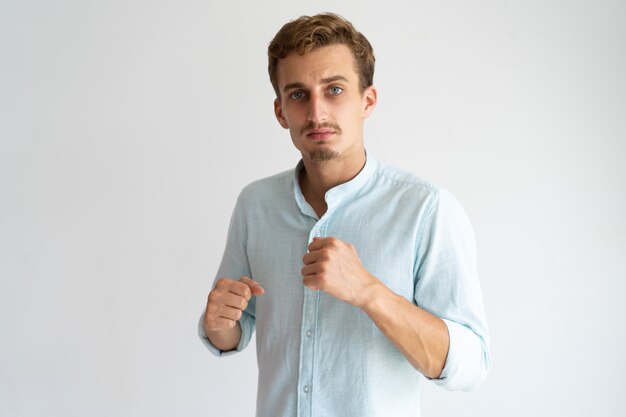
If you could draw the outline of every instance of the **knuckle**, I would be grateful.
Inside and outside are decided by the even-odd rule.
[[[216,302],[219,298],[219,295],[215,290],[208,294],[208,304],[212,304]]]
[[[248,297],[248,294],[252,294],[251,293],[249,286],[243,282],[235,281],[233,284],[233,289],[237,291],[237,294],[241,294],[241,296],[246,297]]]
[[[243,293],[246,300],[248,300],[252,297],[252,293],[250,289],[246,284],[244,289],[243,287]]]

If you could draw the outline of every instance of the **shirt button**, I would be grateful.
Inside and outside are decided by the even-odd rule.
[[[312,332],[309,330],[306,331],[306,336],[309,337],[313,336],[312,335]]]
[[[309,393],[310,389],[309,385],[305,385],[303,388],[303,390],[305,393]]]

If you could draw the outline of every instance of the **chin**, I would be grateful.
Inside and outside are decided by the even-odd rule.
[[[322,162],[334,160],[340,157],[340,153],[330,148],[323,147],[310,151],[308,155],[310,160],[317,162]]]

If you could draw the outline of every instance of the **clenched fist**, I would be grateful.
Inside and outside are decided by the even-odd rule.
[[[222,278],[218,280],[213,290],[209,293],[204,321],[204,327],[207,334],[217,332],[234,328],[236,323],[240,319],[250,300],[253,295],[263,295],[265,291],[260,284],[248,277],[242,277],[237,281],[227,278]]]
[[[302,272],[304,285],[310,289],[321,290],[336,298],[358,307],[363,307],[370,300],[374,287],[381,282],[366,270],[358,256],[356,249],[353,245],[332,237],[314,238],[308,247],[309,252],[303,257],[304,266]]]

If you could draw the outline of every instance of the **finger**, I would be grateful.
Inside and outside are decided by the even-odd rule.
[[[333,238],[324,237],[326,238],[314,237],[312,242],[308,245],[308,250],[310,251],[314,251],[322,248]]]
[[[232,328],[243,313],[239,309],[239,314],[235,313],[233,308],[222,305],[220,308],[215,308],[209,309],[208,307],[204,320],[205,328],[212,330],[220,330]],[[225,310],[226,308],[231,309],[230,311]]]
[[[227,306],[222,306],[224,307],[220,309],[219,313],[219,317],[230,320],[237,321],[240,319],[243,313],[242,310],[235,308]]]
[[[246,300],[250,300],[253,295],[249,286],[245,283],[237,281],[233,281],[229,286],[227,290],[231,293],[245,298]]]
[[[263,295],[265,292],[264,288],[257,282],[248,277],[244,276],[240,278],[240,282],[241,282],[247,285],[250,289],[253,295],[257,296],[259,295]]]
[[[229,278],[223,277],[216,281],[215,288],[216,289],[224,289],[228,290],[228,288],[233,284],[231,283],[236,282],[236,281]]]
[[[304,286],[312,290],[320,290],[320,283],[318,279],[314,276],[309,276],[304,278],[303,277],[303,282]]]
[[[220,330],[233,328],[236,324],[236,320],[227,319],[222,317],[217,317],[213,319],[212,323],[208,328],[211,330]]]
[[[246,309],[248,305],[248,300],[243,296],[231,293],[225,293],[222,299],[223,305],[242,310]]]
[[[309,265],[318,262],[323,259],[323,254],[319,250],[315,250],[317,251],[309,252],[304,255],[304,256],[302,260],[305,265]]]
[[[307,265],[302,268],[301,273],[304,276],[312,276],[318,274],[321,270],[321,269],[318,264],[314,264],[310,265]]]

